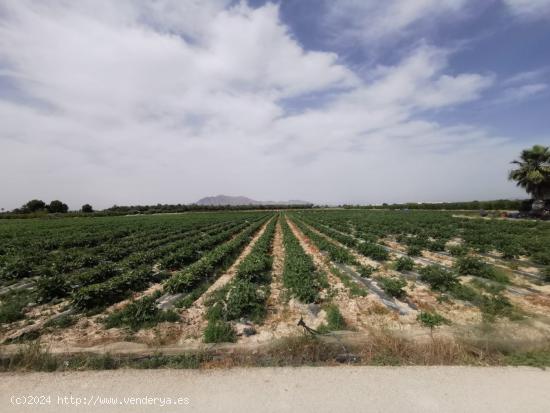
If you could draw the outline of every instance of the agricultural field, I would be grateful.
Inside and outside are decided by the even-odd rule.
[[[347,338],[364,343],[380,331],[424,343],[438,337],[474,345],[490,341],[504,347],[518,344],[533,348],[548,342],[550,331],[550,222],[475,218],[437,211],[382,211],[329,209],[325,210],[216,212],[107,217],[0,220],[0,336],[2,351],[13,352],[21,346],[38,340],[55,352],[99,351],[144,352],[195,350],[217,343],[249,350],[285,338],[306,335]]]

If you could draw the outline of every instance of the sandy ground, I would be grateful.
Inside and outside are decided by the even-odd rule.
[[[217,370],[129,370],[89,372],[8,374],[0,374],[0,411],[5,412],[130,412],[180,412],[185,411],[208,412],[336,412],[502,412],[548,412],[550,405],[550,371],[530,368],[417,367],[303,367],[299,368],[272,368]],[[14,405],[26,396],[50,396],[50,402],[42,405]],[[168,398],[182,404],[161,406]],[[134,398],[134,405],[130,405],[130,398]],[[111,404],[103,404],[109,399]]]

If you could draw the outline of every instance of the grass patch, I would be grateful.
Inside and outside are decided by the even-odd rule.
[[[342,282],[350,291],[350,295],[353,297],[358,297],[356,296],[364,297],[368,295],[368,290],[356,282],[349,276],[338,269],[334,267],[331,267],[331,272],[339,278]]]
[[[334,304],[328,304],[325,308],[327,320],[327,324],[323,324],[316,330],[321,333],[324,333],[332,331],[337,331],[344,330],[348,327],[338,307]]]
[[[209,343],[236,342],[236,334],[231,324],[225,321],[221,320],[209,320],[208,324],[204,332],[204,343]]]
[[[517,366],[527,366],[543,368],[550,367],[550,349],[543,350],[525,352],[521,352],[510,354],[505,356],[504,360],[504,364],[508,365]]]
[[[44,324],[44,327],[57,328],[66,328],[76,323],[77,319],[76,317],[69,314],[65,314],[52,320],[50,320]]]

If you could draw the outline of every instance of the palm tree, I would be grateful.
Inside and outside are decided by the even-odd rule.
[[[550,148],[539,145],[535,145],[531,148],[523,150],[519,160],[515,160],[511,163],[518,165],[518,167],[509,173],[509,179],[515,181],[517,185],[523,188],[534,198],[533,209],[538,209],[544,207],[544,199],[550,199]]]

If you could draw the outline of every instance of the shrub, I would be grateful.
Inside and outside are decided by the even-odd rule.
[[[409,271],[413,270],[414,266],[414,262],[411,258],[407,257],[401,257],[396,260],[395,265],[395,269],[398,271]]]
[[[509,317],[507,318],[514,317],[514,308],[510,301],[505,297],[499,294],[497,295],[484,295],[480,306],[484,319],[488,321],[492,321],[496,318],[500,316]]]
[[[368,265],[359,265],[357,266],[359,274],[363,277],[368,278],[376,271],[376,268],[372,266]]]
[[[225,300],[227,316],[227,319],[234,320],[243,317],[249,318],[255,322],[259,322],[265,317],[266,311],[265,303],[267,296],[265,288],[260,288],[255,284],[246,280],[237,280],[231,284]]]
[[[543,265],[550,265],[550,252],[538,252],[534,254],[533,253],[532,258],[533,262]]]
[[[56,275],[52,276],[48,276],[40,277],[36,282],[37,293],[39,302],[44,303],[49,302],[56,298],[61,298],[66,296],[70,291],[70,286],[66,283],[66,278],[61,275]]]
[[[16,294],[14,295],[9,295],[5,298],[0,306],[0,324],[4,324],[13,322],[24,318],[23,308],[27,305],[28,301],[26,298],[21,295]]]
[[[460,274],[465,275],[471,275],[494,280],[500,282],[506,283],[509,282],[509,278],[503,273],[499,272],[492,266],[475,257],[468,256],[458,258],[455,263],[455,267]]]
[[[391,296],[397,298],[405,297],[406,293],[403,288],[407,285],[406,281],[401,279],[395,278],[382,277],[378,279],[384,291]]]
[[[443,292],[447,291],[451,291],[455,286],[459,284],[459,281],[456,275],[451,271],[441,266],[437,265],[432,265],[421,268],[419,271],[420,275],[420,279],[424,282],[428,283],[433,290],[441,291]]]
[[[357,247],[358,252],[365,256],[377,261],[386,261],[389,257],[389,253],[383,247],[373,243],[367,242],[363,242],[365,243],[360,243]]]
[[[453,245],[448,248],[450,255],[454,257],[461,257],[467,255],[468,251],[467,247],[463,245]]]
[[[442,240],[436,240],[428,243],[428,250],[433,252],[437,252],[444,251],[445,249],[445,242]]]
[[[550,266],[548,266],[543,270],[542,274],[543,276],[543,280],[546,282],[550,282]]]
[[[433,339],[433,331],[436,327],[449,322],[444,317],[439,314],[435,312],[419,312],[421,313],[417,316],[417,320],[424,326],[430,329],[430,333]]]
[[[407,255],[412,257],[419,256],[422,254],[422,248],[418,245],[412,244],[414,245],[409,245],[407,251]]]
[[[500,250],[503,254],[503,258],[509,259],[513,259],[518,257],[522,254],[522,250],[518,245],[512,244],[506,244],[501,247]]]
[[[204,342],[207,343],[236,342],[236,334],[230,323],[220,320],[216,320],[214,321],[209,321],[207,326],[204,332]]]

